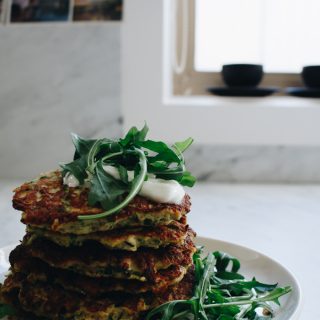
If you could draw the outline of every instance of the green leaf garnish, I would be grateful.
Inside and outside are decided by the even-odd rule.
[[[174,147],[180,152],[178,153],[182,153],[187,149],[188,149],[191,144],[193,143],[193,139],[190,137],[188,138],[184,141],[180,142],[176,142],[174,145]]]
[[[2,303],[0,303],[0,319],[4,318],[8,316],[11,316],[16,314],[15,310],[12,308],[13,307]]]
[[[79,158],[80,155],[84,154],[88,154],[91,148],[95,141],[96,140],[86,140],[82,138],[76,134],[71,132],[72,140],[76,150],[74,158],[74,160],[78,158]]]
[[[68,173],[69,173],[76,177],[80,184],[83,184],[85,180],[88,176],[87,172],[83,169],[87,167],[87,160],[83,157],[76,159],[72,162],[66,164],[62,164],[59,166],[61,166],[63,170],[63,174],[65,175]]]
[[[196,180],[186,169],[184,159],[182,153],[192,144],[193,140],[189,138],[184,141],[175,143],[172,147],[161,141],[146,140],[148,129],[147,124],[140,130],[135,127],[130,129],[123,139],[115,140],[106,139],[88,140],[82,138],[75,134],[72,134],[72,139],[75,149],[74,157],[72,162],[65,164],[61,164],[63,177],[70,174],[74,176],[79,182],[82,185],[86,183],[90,189],[88,199],[91,206],[99,205],[106,211],[100,214],[85,216],[79,216],[78,219],[95,219],[105,217],[120,211],[124,207],[137,195],[141,188],[144,181],[148,179],[148,174],[152,174],[157,178],[168,180],[175,180],[182,185],[191,187],[195,184]],[[114,167],[118,171],[120,179],[116,179],[104,171],[105,165]],[[129,170],[134,172],[134,178],[131,182],[128,175]]]
[[[140,168],[140,172],[134,178],[131,184],[131,188],[129,193],[125,199],[120,203],[114,207],[102,213],[94,215],[84,215],[77,217],[81,220],[87,220],[101,218],[108,216],[115,213],[116,212],[120,211],[123,207],[127,206],[130,201],[134,198],[139,191],[144,180],[147,172],[147,168],[146,159],[144,154],[141,150],[137,149],[134,151],[139,154],[140,161],[139,162]],[[116,197],[118,194],[119,196],[119,191],[115,188]],[[91,196],[91,198],[97,195],[94,192]],[[103,207],[105,205],[104,201],[102,202],[100,201]],[[89,191],[92,192],[92,189]]]
[[[126,191],[126,185],[120,180],[115,179],[114,177],[104,171],[101,160],[96,165],[95,173],[91,180],[91,185],[89,194],[88,198],[88,202],[90,206],[94,206],[98,203],[102,204],[104,208],[111,208],[117,205],[117,200],[119,196],[123,195]]]
[[[240,262],[235,258],[225,253],[217,251],[210,254],[205,258],[201,258],[201,247],[194,255],[193,259],[195,267],[195,283],[194,296],[188,300],[177,300],[166,303],[150,311],[147,315],[146,320],[181,320],[185,319],[200,320],[266,320],[272,318],[274,311],[271,302],[280,305],[279,300],[280,297],[292,291],[291,287],[278,287],[277,284],[266,284],[259,282],[254,278],[250,281],[245,280],[243,276],[238,273],[240,266]],[[260,310],[267,311],[265,316]]]

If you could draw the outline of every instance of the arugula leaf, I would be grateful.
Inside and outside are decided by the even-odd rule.
[[[192,176],[190,172],[186,171],[184,172],[183,172],[182,176],[178,178],[178,182],[182,185],[184,186],[193,187],[196,181],[196,178],[193,176]]]
[[[169,168],[164,164],[160,162],[155,162],[157,163],[148,164],[148,172],[153,174],[158,178],[166,180],[175,180],[178,182],[183,186],[193,187],[196,181],[196,178],[189,173],[191,172],[185,171],[180,167],[175,168],[173,169]]]
[[[87,174],[86,167],[87,169],[87,161],[85,157],[80,157],[78,158],[72,162],[65,164],[61,164],[60,166],[62,167],[64,177],[68,172],[70,173],[76,177],[80,184],[83,184],[88,175]]]
[[[202,258],[202,248],[199,248],[193,257],[195,269],[195,285],[194,294],[192,298],[188,300],[179,300],[166,303],[150,311],[147,315],[146,320],[171,320],[178,319],[207,320],[264,320],[271,319],[274,312],[272,307],[271,302],[278,304],[281,296],[287,294],[291,291],[291,287],[277,287],[277,284],[265,284],[258,281],[254,278],[250,281],[244,280],[242,275],[238,273],[240,266],[240,262],[235,258],[223,252],[216,251]],[[219,277],[219,272],[222,273],[232,274],[232,280],[227,280]],[[258,313],[259,308],[265,310],[264,314]],[[218,272],[218,262],[220,271]]]
[[[207,291],[209,286],[211,277],[214,275],[215,271],[215,267],[216,261],[214,255],[208,255],[206,259],[204,261],[202,276],[199,281],[199,284],[196,286],[195,291],[195,296],[199,298],[202,302],[205,300],[206,294]]]
[[[76,134],[75,133],[71,133],[72,140],[76,150],[74,157],[74,160],[78,159],[81,155],[85,155],[88,154],[92,146],[95,142],[97,140],[87,140],[82,138]]]
[[[4,318],[8,316],[11,316],[16,314],[15,310],[12,307],[12,306],[6,304],[0,303],[0,319]]]
[[[178,142],[171,147],[161,141],[145,140],[149,129],[146,123],[141,130],[134,127],[130,129],[123,139],[111,140],[106,138],[100,139],[85,139],[73,133],[72,140],[75,147],[74,159],[71,163],[61,164],[63,178],[69,174],[73,175],[79,182],[82,185],[86,184],[89,189],[89,206],[98,205],[106,210],[103,214],[97,215],[91,215],[90,219],[94,219],[115,213],[123,207],[132,197],[138,193],[144,180],[148,179],[147,173],[161,179],[178,181],[181,185],[192,187],[196,180],[186,169],[182,153],[190,146],[193,141],[190,137],[184,141]],[[103,165],[110,165],[118,169],[120,180],[118,181],[104,172]],[[133,181],[129,182],[128,175],[128,171],[134,171],[135,177]],[[90,218],[82,216],[81,219],[88,219]],[[128,195],[124,200],[124,194]]]
[[[221,315],[216,319],[219,320],[234,320],[234,317],[229,315],[221,314],[223,315]]]
[[[208,318],[204,309],[204,303],[207,297],[207,292],[210,284],[210,280],[213,275],[214,275],[215,271],[215,267],[216,261],[214,255],[208,255],[204,262],[204,265],[203,272],[198,285],[195,290],[195,297],[199,298],[198,313],[200,314],[200,318],[203,319],[207,320]]]
[[[115,206],[104,212],[99,214],[93,215],[86,215],[78,216],[78,219],[83,220],[87,220],[101,218],[108,216],[120,210],[124,207],[128,205],[128,204],[137,194],[140,190],[145,179],[147,172],[147,162],[145,154],[140,149],[136,149],[130,152],[137,154],[139,158],[139,165],[140,169],[138,174],[136,174],[132,182],[131,183],[131,188],[129,193],[124,200]],[[100,192],[101,191],[97,190],[97,196],[100,197]],[[96,195],[92,195],[93,199]]]
[[[220,271],[222,272],[217,272],[216,275],[218,278],[226,280],[244,279],[245,278],[241,275],[237,273],[226,271]]]
[[[125,167],[121,165],[119,165],[118,168],[119,173],[121,181],[126,184],[130,183],[129,182],[128,173]]]
[[[236,295],[240,295],[243,292],[253,289],[260,293],[264,293],[270,291],[271,291],[277,287],[277,284],[266,284],[259,282],[255,280],[249,281],[222,281],[226,279],[219,278],[221,279],[216,279],[216,281],[219,285],[221,289],[226,290],[232,294]],[[217,274],[217,278],[219,276],[218,272]],[[241,274],[240,276],[243,278]]]
[[[280,306],[279,297],[281,297],[283,295],[292,291],[291,287],[287,286],[283,288],[276,288],[270,292],[266,295],[255,299],[256,302],[266,302],[271,301],[275,303]]]
[[[193,317],[189,319],[196,319],[198,318],[194,318],[193,308],[194,302],[193,298],[189,300],[177,300],[170,302],[168,302],[160,306],[155,308],[148,313],[146,317],[146,320],[157,319],[161,320],[180,319],[188,319],[188,317],[193,316]]]
[[[227,271],[227,267],[231,264],[231,272],[236,273],[240,268],[240,264],[239,260],[233,257],[228,254],[223,252],[215,251],[213,254],[215,257],[217,261],[216,267],[218,272],[222,272]]]
[[[144,141],[149,130],[149,129],[146,123],[145,123],[144,127],[139,131],[136,127],[133,127],[129,130],[124,139],[120,139],[120,144],[124,147],[133,146],[140,142]]]
[[[126,185],[121,181],[114,178],[103,170],[102,161],[98,161],[96,168],[91,181],[91,186],[88,198],[89,205],[93,206],[100,202],[103,208],[107,210],[115,206],[119,201],[119,197],[124,194],[127,190]]]
[[[148,161],[151,163],[159,161],[162,161],[172,163],[179,163],[182,161],[181,160],[178,156],[168,145],[163,142],[159,141],[148,140],[146,141],[138,142],[137,144],[138,146],[152,151],[157,153],[157,155],[156,156],[148,157]]]
[[[273,302],[279,305],[280,305],[279,298],[280,297],[292,291],[291,287],[287,286],[289,287],[277,288],[273,290],[269,293],[267,295],[259,296],[255,298],[244,300],[237,300],[229,302],[222,303],[210,304],[206,305],[205,308],[214,308],[230,306],[235,305],[246,305],[255,303],[266,302]]]
[[[182,154],[186,149],[188,149],[193,142],[194,140],[190,137],[185,140],[181,142],[176,142],[174,145],[174,146],[177,150],[178,152]]]

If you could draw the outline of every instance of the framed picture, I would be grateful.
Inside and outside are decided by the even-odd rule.
[[[12,0],[11,6],[10,21],[11,23],[20,22],[44,22],[65,21],[69,21],[70,4],[70,0]]]
[[[5,16],[4,11],[4,0],[0,0],[0,23],[3,23],[4,21],[4,14]]]
[[[73,15],[73,21],[90,21],[113,20],[122,20],[122,6],[123,0],[74,0]]]

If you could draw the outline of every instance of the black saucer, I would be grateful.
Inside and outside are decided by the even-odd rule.
[[[301,97],[316,98],[320,98],[320,88],[316,88],[298,87],[289,87],[287,88],[286,89],[286,93],[287,93],[293,96]]]
[[[270,95],[278,91],[279,91],[279,89],[275,87],[264,87],[266,88],[258,87],[212,87],[207,89],[207,91],[213,94],[221,96],[231,96],[236,97],[234,96],[243,97],[262,97]]]

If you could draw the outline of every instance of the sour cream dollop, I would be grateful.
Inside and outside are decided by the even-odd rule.
[[[139,193],[140,195],[159,203],[166,203],[181,204],[182,201],[185,195],[185,191],[181,185],[177,181],[173,180],[167,180],[150,178],[144,182],[141,189]]]
[[[63,179],[63,183],[69,187],[77,187],[79,186],[79,182],[77,178],[75,176],[68,172],[64,177]]]
[[[157,179],[152,176],[149,176],[147,181],[144,181],[140,190],[138,194],[156,202],[162,203],[166,203],[181,204],[182,201],[185,195],[185,191],[183,187],[175,180],[171,180]],[[105,171],[116,179],[120,180],[120,175],[118,169],[115,167],[106,165],[102,167]],[[134,171],[128,171],[128,180],[132,181],[134,177]]]
[[[140,190],[138,194],[156,202],[163,203],[181,204],[183,200],[185,195],[185,191],[183,187],[175,180],[171,180],[157,179],[152,176],[149,176],[147,181],[144,181]],[[64,178],[62,182],[70,187],[75,187],[79,186],[79,182],[71,173],[67,173]],[[118,170],[116,167],[105,165],[103,168],[105,172],[109,174],[116,179],[120,180],[120,175]],[[128,177],[129,181],[132,181],[134,177],[134,171],[128,171]]]

